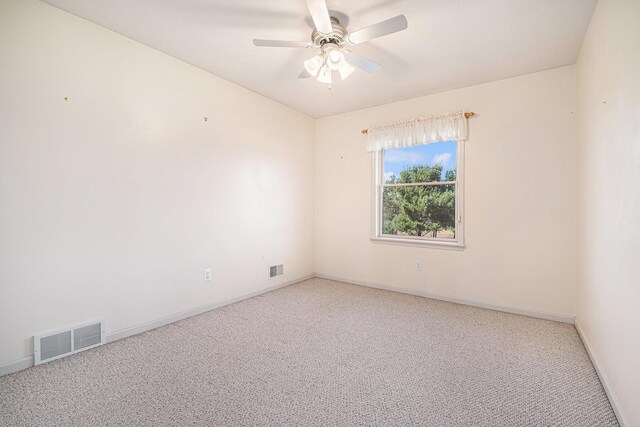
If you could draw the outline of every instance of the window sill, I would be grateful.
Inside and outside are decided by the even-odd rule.
[[[374,237],[370,239],[372,243],[404,246],[425,247],[430,248],[461,251],[465,249],[465,245],[457,242],[452,242],[428,240],[422,240],[401,238],[385,237]]]

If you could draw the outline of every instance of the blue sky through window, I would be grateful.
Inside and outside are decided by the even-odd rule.
[[[443,165],[443,171],[442,175],[443,179],[447,170],[455,170],[457,165],[456,150],[456,141],[448,141],[401,148],[395,148],[385,149],[384,154],[384,178],[385,182],[393,175],[399,177],[401,171],[410,167],[417,165],[425,165],[432,166],[439,163]]]

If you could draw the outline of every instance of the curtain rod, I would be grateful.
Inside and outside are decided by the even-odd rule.
[[[465,112],[464,115],[466,119],[471,118],[476,116],[476,113],[474,112]],[[361,130],[362,135],[363,134],[368,134],[368,129],[365,129]]]

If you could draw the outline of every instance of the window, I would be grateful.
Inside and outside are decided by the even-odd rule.
[[[463,141],[448,141],[398,148],[389,148],[377,151],[374,160],[375,182],[374,239],[380,241],[459,248],[463,246],[462,213],[462,185]]]

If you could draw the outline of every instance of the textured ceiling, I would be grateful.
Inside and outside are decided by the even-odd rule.
[[[252,45],[252,38],[292,40],[309,40],[313,25],[303,0],[44,0],[48,3],[182,60],[314,117],[321,117],[395,101],[563,66],[575,63],[579,49],[597,0],[327,0],[329,10],[337,11],[347,29],[352,31],[403,13],[409,22],[408,30],[353,47],[355,51],[383,65],[382,71],[370,75],[358,70],[344,82],[335,77],[331,88],[312,79],[298,79],[304,60],[314,55],[313,49],[275,48],[259,48]]]

